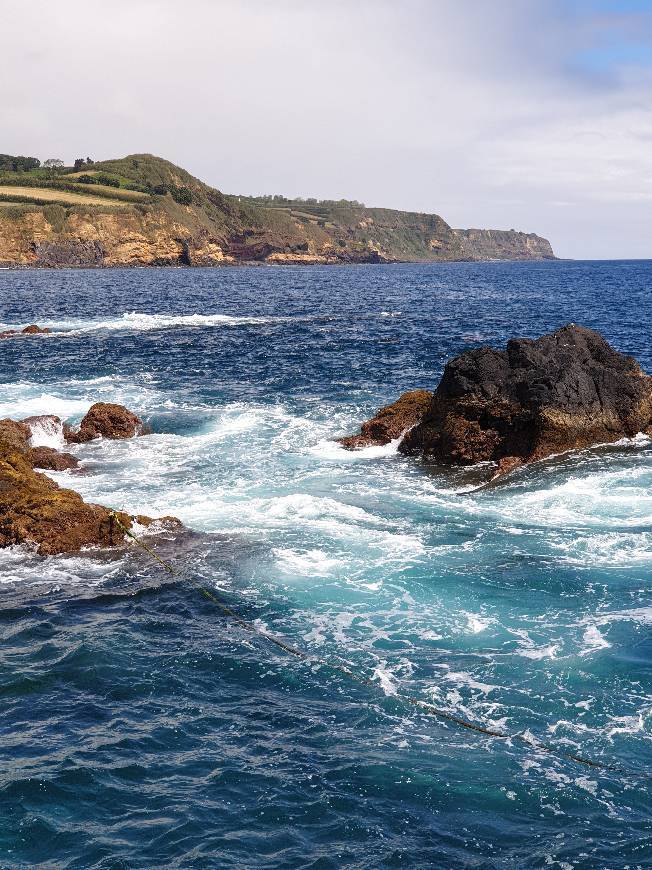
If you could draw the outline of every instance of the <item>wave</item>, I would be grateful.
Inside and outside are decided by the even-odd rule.
[[[175,328],[195,328],[232,327],[254,325],[270,325],[284,323],[336,319],[332,316],[322,315],[294,316],[269,316],[257,315],[237,316],[218,313],[177,315],[154,314],[132,311],[119,316],[103,319],[91,319],[73,318],[50,321],[42,324],[51,330],[50,337],[61,333],[76,334],[94,332],[99,330],[114,331],[148,331]],[[25,324],[12,324],[2,323],[0,327],[4,329],[21,329]]]
[[[32,447],[44,446],[59,449],[64,446],[64,441],[63,426],[60,420],[55,417],[49,415],[33,421],[28,424],[31,432],[30,443]]]

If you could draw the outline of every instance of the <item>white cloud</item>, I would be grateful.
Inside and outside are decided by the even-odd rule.
[[[650,16],[604,11],[604,3],[567,4],[556,0],[503,0],[499,4],[468,0],[357,0],[187,0],[182,4],[168,0],[62,0],[57,5],[37,0],[20,6],[12,0],[0,0],[4,34],[0,65],[0,120],[3,151],[50,156],[99,158],[150,150],[184,165],[200,177],[229,192],[262,192],[358,198],[372,204],[439,212],[453,225],[511,227],[540,232],[565,256],[651,256],[650,201],[652,194],[652,77],[628,44],[652,45]]]

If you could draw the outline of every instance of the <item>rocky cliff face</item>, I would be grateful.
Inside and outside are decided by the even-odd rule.
[[[459,240],[465,257],[471,260],[532,260],[555,259],[555,255],[548,240],[532,233],[526,233],[513,230],[508,231],[475,229],[457,229],[453,231]]]
[[[150,209],[142,212],[132,208],[103,212],[95,210],[81,211],[77,208],[67,214],[62,227],[55,227],[48,220],[45,213],[35,207],[34,211],[29,210],[16,217],[7,218],[0,212],[0,264],[44,267],[186,265],[215,265],[234,259],[225,254],[221,245],[207,230],[185,225],[174,220],[164,210]]]

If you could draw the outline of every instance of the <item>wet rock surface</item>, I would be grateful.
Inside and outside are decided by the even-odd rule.
[[[0,338],[7,338],[17,336],[25,336],[39,334],[48,334],[52,331],[46,327],[40,327],[34,323],[20,330],[7,330],[0,333]]]
[[[99,437],[111,439],[126,439],[142,434],[146,431],[142,420],[122,405],[111,403],[100,402],[93,404],[82,420],[79,429],[76,431],[69,427],[64,427],[65,440],[72,443],[84,443]]]
[[[48,470],[61,471],[79,468],[79,461],[76,457],[69,453],[59,451],[53,448],[45,446],[32,447],[29,454],[31,462],[33,468]]]
[[[405,434],[409,429],[421,421],[432,405],[434,394],[426,390],[415,390],[404,394],[395,402],[380,409],[378,413],[370,420],[362,424],[361,430],[359,434],[338,439],[339,443],[347,449],[357,449],[373,445],[385,445]]]
[[[642,371],[635,359],[617,352],[598,332],[572,324],[538,339],[512,339],[505,349],[479,348],[464,353],[447,363],[440,383],[417,423],[408,431],[399,447],[401,453],[417,455],[448,465],[465,465],[486,461],[498,462],[498,473],[506,473],[521,464],[565,451],[613,441],[642,432],[652,432],[652,378]],[[386,444],[374,421],[390,410],[400,406],[409,393],[364,425],[360,436],[340,440],[345,447],[363,446],[357,441],[365,432],[370,436],[364,443]]]
[[[85,502],[77,492],[60,486],[34,468],[43,468],[60,471],[74,468],[79,464],[76,457],[47,446],[30,446],[34,427],[60,429],[61,420],[50,414],[22,421],[0,420],[0,547],[31,543],[41,555],[76,552],[85,547],[108,547],[124,543],[124,529],[131,529],[134,519],[123,512],[117,513],[120,523],[109,508]],[[85,432],[112,433],[104,436],[122,438],[142,430],[142,424],[138,417],[121,406],[109,406],[99,403],[92,407],[87,416],[93,426],[81,427]],[[159,521],[164,528],[172,530],[182,528],[180,521],[173,517],[164,517],[157,521],[143,516],[136,519],[144,526]]]

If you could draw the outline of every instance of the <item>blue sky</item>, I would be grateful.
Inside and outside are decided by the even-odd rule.
[[[579,258],[652,257],[652,0],[227,0],[112,0],[62,0],[57,4],[36,0],[26,5],[0,0],[4,34],[0,66],[0,123],[3,151],[71,159],[82,154],[100,158],[147,150],[165,156],[227,192],[358,198],[368,204],[440,213],[451,225],[522,229],[546,235],[560,255]]]

